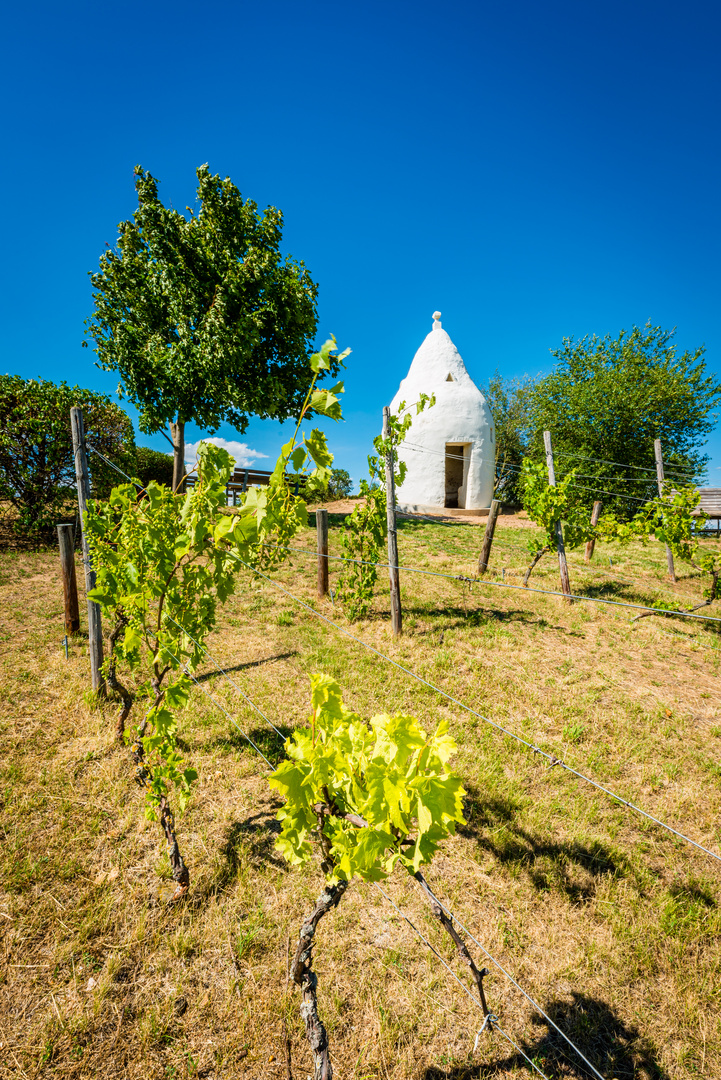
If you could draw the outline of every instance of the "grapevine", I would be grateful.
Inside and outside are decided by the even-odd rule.
[[[146,792],[146,816],[159,820],[167,840],[177,899],[189,888],[189,871],[179,851],[170,799],[171,791],[179,812],[185,810],[197,771],[184,763],[178,749],[177,713],[187,703],[191,674],[204,656],[204,641],[215,625],[217,608],[233,593],[241,559],[250,565],[272,567],[285,558],[287,542],[307,523],[306,502],[293,494],[285,472],[312,466],[308,480],[311,490],[322,491],[328,482],[333,457],[320,430],[301,434],[301,423],[314,412],[339,420],[341,384],[322,390],[315,389],[318,375],[348,354],[337,355],[336,340],[330,338],[310,360],[312,380],[292,438],[283,446],[267,488],[249,488],[237,513],[227,510],[226,488],[234,463],[227,451],[206,442],[199,445],[196,484],[182,497],[159,483],[121,485],[113,490],[107,502],[90,502],[85,523],[98,585],[91,595],[111,624],[110,649],[104,672],[109,686],[122,700],[115,733],[122,740],[135,701],[150,702],[131,740],[138,778]]]
[[[414,409],[416,415],[435,404],[435,395],[421,394],[417,403],[407,408],[405,401],[400,403],[398,414],[389,415],[389,437],[377,436],[373,441],[375,454],[368,456],[369,478],[360,480],[360,493],[363,500],[346,520],[341,542],[345,563],[336,593],[351,621],[367,617],[377,577],[377,564],[382,563],[384,546],[387,540],[387,501],[385,487],[385,460],[388,453],[392,454],[396,487],[401,486],[406,474],[406,464],[398,459],[398,449],[411,427]]]
[[[520,480],[524,508],[532,520],[542,529],[544,534],[540,544],[537,537],[529,537],[528,548],[531,560],[523,579],[523,585],[527,586],[532,571],[544,555],[556,548],[556,527],[558,522],[563,522],[563,536],[565,548],[572,549],[595,535],[585,508],[571,490],[575,475],[574,470],[553,486],[549,484],[545,467],[524,458]]]
[[[325,883],[312,914],[303,921],[291,969],[291,978],[302,994],[301,1014],[313,1053],[316,1080],[332,1080],[327,1033],[318,1013],[317,977],[313,969],[312,949],[319,920],[339,903],[354,877],[370,883],[387,877],[398,863],[425,885],[419,867],[430,862],[441,841],[454,831],[456,823],[463,823],[463,788],[460,778],[447,767],[457,748],[443,720],[430,738],[412,716],[381,714],[366,721],[344,705],[338,683],[323,674],[311,677],[312,712],[308,726],[294,732],[285,744],[287,758],[269,778],[269,783],[286,799],[278,814],[282,829],[276,845],[291,865],[305,864],[312,857],[312,840],[320,846]],[[479,984],[482,976],[470,962]]]

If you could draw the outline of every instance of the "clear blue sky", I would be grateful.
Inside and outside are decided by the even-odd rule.
[[[4,121],[2,305],[2,371],[72,382],[114,393],[117,377],[94,368],[92,351],[79,347],[92,302],[88,274],[135,204],[133,165],[140,163],[161,181],[161,197],[180,208],[194,201],[196,165],[231,177],[245,196],[284,210],[286,251],[305,261],[320,287],[319,340],[334,332],[341,346],[351,345],[345,404],[347,422],[331,434],[337,463],[358,479],[384,404],[390,401],[437,309],[478,383],[498,367],[507,376],[548,370],[563,336],[613,332],[648,320],[677,329],[681,348],[706,343],[710,368],[721,372],[720,263],[719,6],[709,3],[615,2],[387,2],[147,3],[11,4],[4,14],[1,72]],[[243,441],[269,456],[278,452],[278,425],[253,421]],[[721,434],[711,439],[710,483],[721,487]],[[142,441],[167,449],[160,435]],[[220,436],[239,438],[226,426]]]

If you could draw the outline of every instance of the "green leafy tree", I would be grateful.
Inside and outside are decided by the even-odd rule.
[[[18,514],[17,528],[24,532],[37,535],[52,529],[60,516],[69,512],[76,497],[76,483],[69,409],[74,406],[82,408],[88,441],[106,456],[128,470],[134,468],[135,454],[133,428],[129,417],[108,396],[62,382],[58,384],[44,380],[26,380],[14,375],[0,376],[0,414],[3,420],[0,430],[0,500],[10,502]],[[98,457],[94,455],[91,465],[91,485],[94,494],[102,497],[108,494],[114,481],[113,471]]]
[[[190,675],[204,656],[204,642],[215,625],[217,609],[233,592],[241,565],[272,567],[286,557],[286,544],[308,522],[305,501],[293,495],[287,468],[310,470],[309,482],[322,491],[330,475],[332,459],[323,433],[316,429],[306,435],[300,431],[302,420],[316,412],[339,419],[341,406],[335,394],[314,387],[320,372],[329,370],[337,352],[333,338],[310,360],[313,376],[292,438],[284,445],[267,487],[250,489],[242,496],[242,505],[231,512],[226,508],[226,485],[234,464],[227,450],[202,442],[198,451],[197,482],[184,497],[153,480],[142,490],[140,484],[128,483],[114,488],[107,502],[90,502],[85,522],[98,585],[90,595],[99,604],[110,629],[110,648],[104,671],[108,685],[122,701],[115,734],[121,739],[136,699],[151,702],[137,727],[133,753],[147,794],[147,816],[159,819],[167,840],[177,899],[187,892],[190,873],[179,851],[171,802],[172,791],[182,811],[197,773],[184,763],[178,749],[176,712],[187,702]]]
[[[507,379],[497,370],[481,390],[493,414],[495,429],[495,456],[496,474],[495,497],[507,503],[516,504],[522,502],[518,485],[520,469],[528,448],[531,430],[531,395],[537,380],[527,375],[520,378]]]
[[[360,480],[360,494],[363,500],[346,520],[341,542],[345,562],[336,593],[351,621],[366,617],[371,606],[378,568],[375,564],[382,561],[387,537],[387,502],[385,486],[385,461],[387,452],[393,455],[395,486],[401,486],[408,467],[398,457],[398,450],[412,425],[413,411],[417,415],[435,403],[435,396],[422,394],[417,403],[407,407],[405,402],[400,402],[398,414],[389,416],[389,437],[378,436],[372,441],[377,454],[368,456],[369,478]]]
[[[443,720],[430,738],[412,716],[383,714],[366,721],[345,707],[338,684],[325,674],[311,677],[312,714],[308,726],[295,731],[285,743],[287,758],[270,777],[270,783],[283,797],[286,805],[277,813],[282,827],[276,846],[291,864],[303,865],[313,858],[312,840],[320,847],[325,884],[312,914],[303,921],[290,976],[302,993],[301,1013],[313,1052],[316,1078],[332,1079],[327,1034],[317,1010],[317,978],[312,966],[317,926],[323,916],[337,906],[354,876],[368,882],[383,880],[398,863],[423,883],[420,867],[431,861],[441,841],[463,822],[463,788],[460,778],[447,767],[457,748]]]
[[[119,372],[121,392],[138,407],[141,431],[154,434],[169,425],[174,448],[174,487],[180,483],[184,472],[184,425],[191,420],[212,433],[223,420],[245,432],[250,414],[281,420],[297,415],[304,398],[309,347],[316,330],[316,287],[303,263],[281,256],[282,212],[271,206],[261,215],[254,202],[243,197],[229,178],[222,180],[205,165],[198,169],[197,212],[188,208],[188,216],[162,204],[154,177],[138,166],[135,171],[138,206],[133,218],[120,223],[116,247],[101,255],[99,272],[91,275],[96,310],[87,324],[102,368]],[[334,357],[328,371],[337,374],[338,362]]]
[[[578,341],[566,337],[560,349],[551,353],[558,361],[555,371],[532,387],[530,398],[531,430],[529,451],[536,461],[543,461],[543,430],[551,430],[558,475],[576,465],[579,494],[589,506],[595,498],[602,498],[606,508],[629,518],[640,504],[631,499],[648,500],[655,495],[654,440],[660,437],[668,474],[687,481],[701,477],[709,459],[701,449],[716,420],[715,409],[721,400],[721,384],[705,367],[703,347],[679,354],[673,342],[674,332],[649,325],[613,336],[587,336]],[[615,491],[633,498],[625,500],[582,490],[586,487]]]
[[[332,500],[340,500],[350,498],[353,486],[352,479],[347,470],[343,469],[333,469],[329,483],[328,490],[328,498]]]

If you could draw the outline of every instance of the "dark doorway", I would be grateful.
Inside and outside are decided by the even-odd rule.
[[[445,463],[445,506],[449,508],[463,508],[465,504],[465,494],[464,487],[465,457],[466,447],[459,443],[447,443],[445,448],[446,452]]]

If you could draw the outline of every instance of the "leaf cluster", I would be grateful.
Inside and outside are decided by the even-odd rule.
[[[460,778],[447,767],[457,748],[443,720],[429,737],[412,716],[381,714],[366,721],[343,705],[339,684],[324,674],[311,677],[312,714],[308,726],[297,731],[286,741],[287,758],[272,775],[269,782],[286,800],[278,815],[283,827],[276,846],[292,864],[304,863],[312,855],[311,838],[320,841],[329,880],[349,880],[357,875],[367,882],[383,879],[398,862],[412,872],[431,860],[440,842],[464,821],[461,804],[465,793]]]
[[[558,522],[562,522],[565,547],[571,549],[590,539],[594,532],[587,509],[579,499],[573,485],[575,470],[554,486],[549,485],[546,466],[527,459],[523,463],[520,484],[524,508],[532,520],[544,530],[544,537],[541,546],[554,547],[556,543],[556,527]],[[536,536],[528,539],[529,552],[534,555],[540,546]]]
[[[194,670],[204,655],[204,641],[215,624],[217,607],[233,593],[241,564],[271,567],[285,559],[287,543],[307,521],[307,508],[302,499],[293,495],[287,474],[289,462],[299,469],[311,464],[310,481],[322,487],[327,481],[333,459],[322,432],[301,433],[303,417],[327,408],[329,415],[338,415],[337,402],[315,397],[316,378],[337,359],[337,346],[331,337],[311,359],[313,375],[293,437],[283,447],[267,487],[253,487],[243,494],[241,507],[228,511],[226,488],[234,463],[227,451],[210,443],[201,443],[198,451],[197,482],[185,495],[176,495],[167,487],[152,481],[144,487],[129,482],[114,489],[106,503],[91,501],[85,523],[98,584],[91,595],[111,622],[113,646],[105,668],[114,683],[118,669],[129,671],[136,682],[135,695],[152,699],[152,707],[138,729],[143,747],[151,812],[171,784],[180,789],[182,804],[193,778],[178,756],[174,712],[187,698],[187,673]]]

